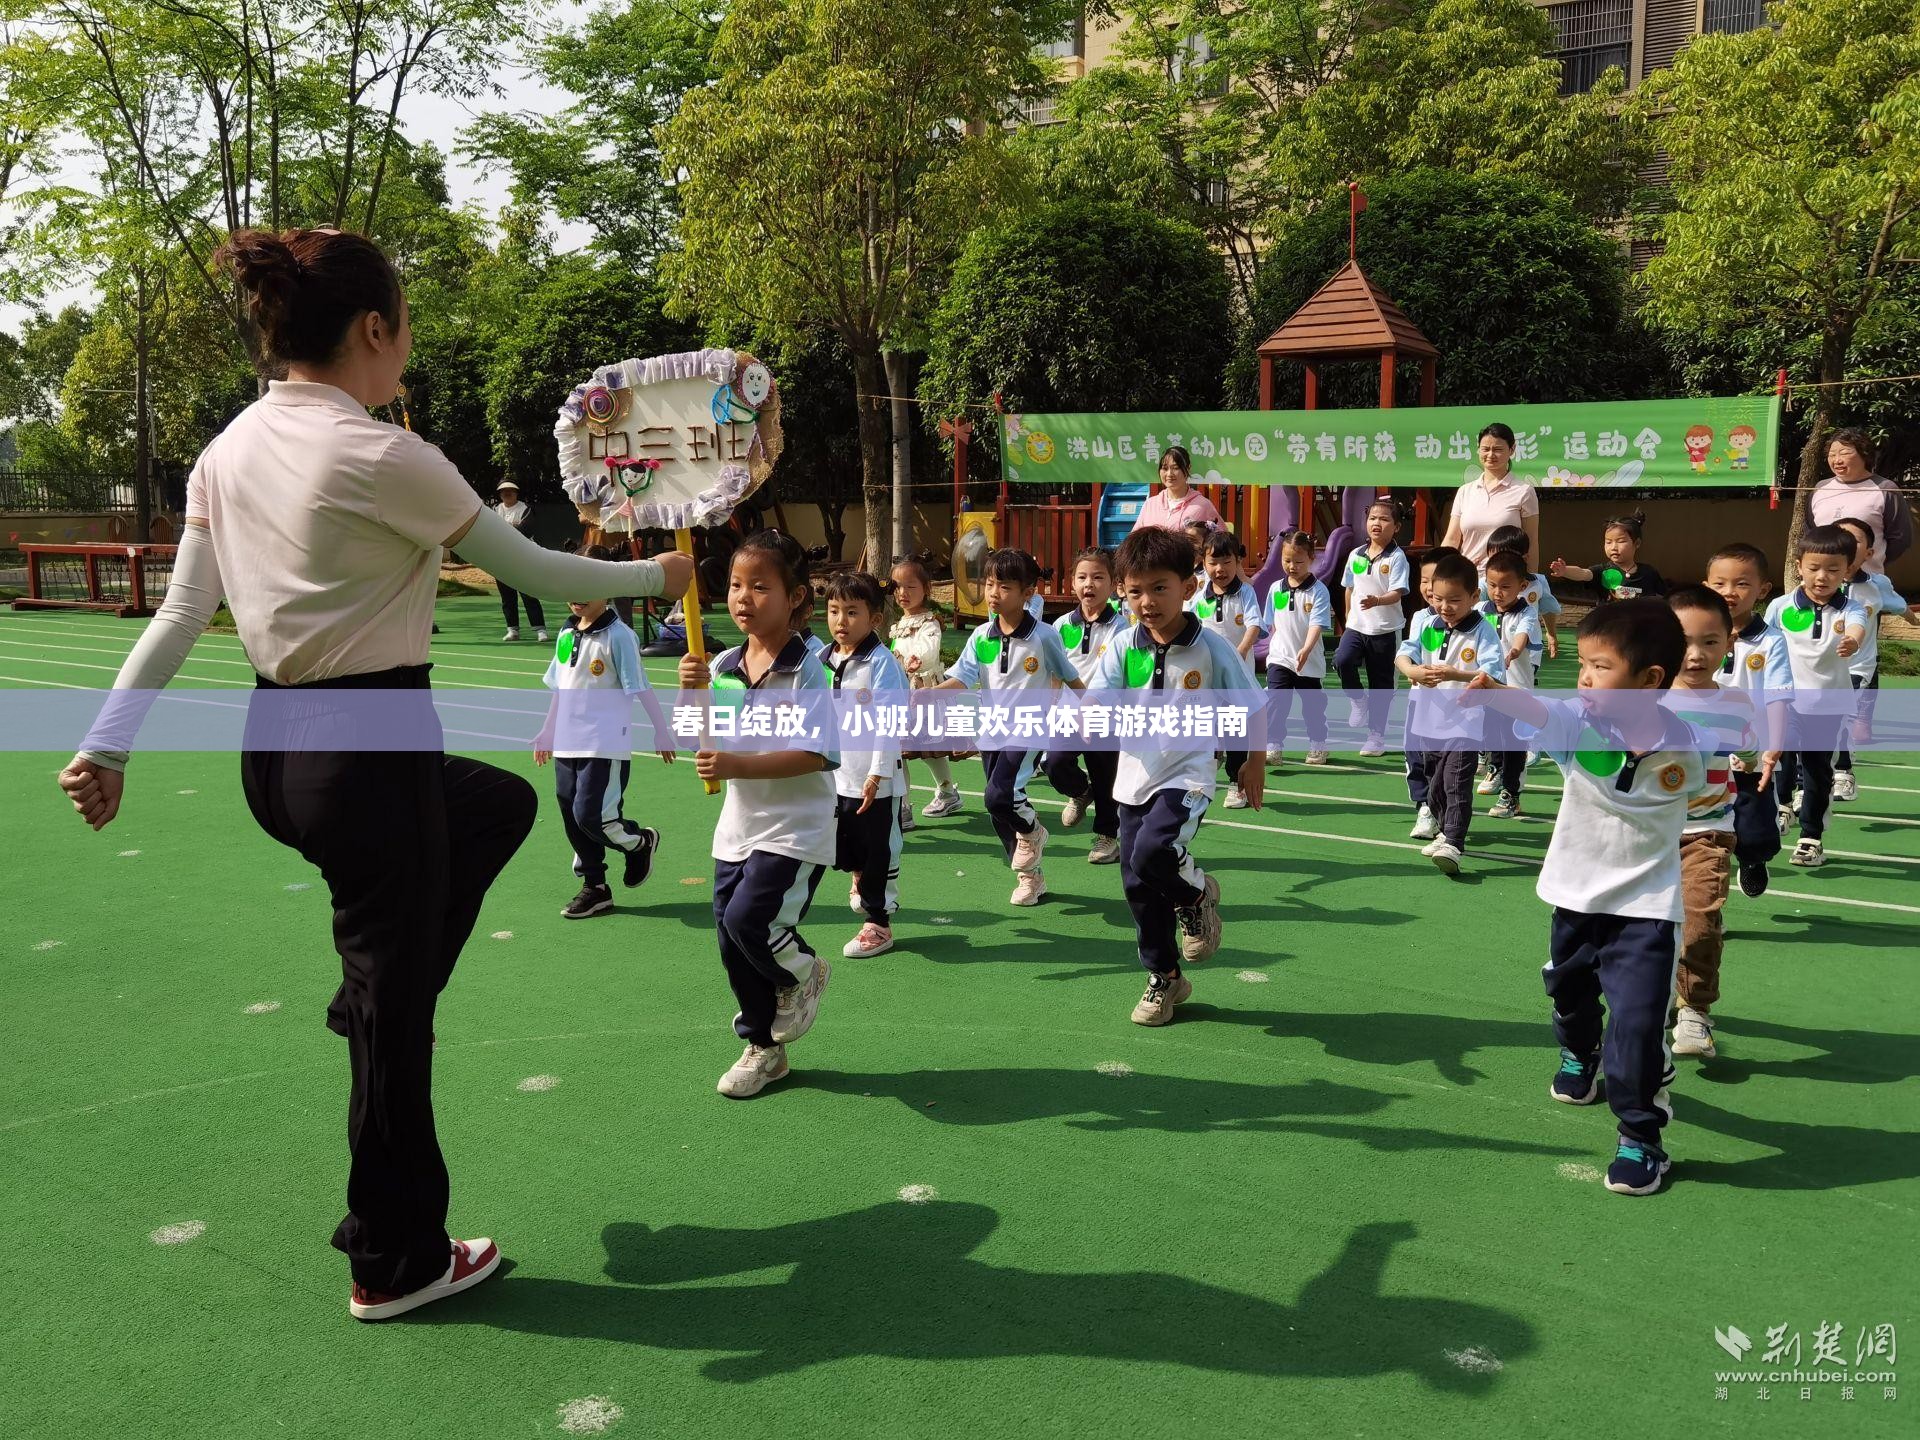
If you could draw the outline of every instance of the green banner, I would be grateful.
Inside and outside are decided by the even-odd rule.
[[[1458,487],[1480,477],[1476,437],[1489,422],[1505,422],[1517,434],[1512,476],[1540,488],[1708,488],[1770,485],[1775,475],[1780,401],[1774,395],[1548,405],[1501,405],[1362,410],[1011,414],[1004,417],[1003,473],[1010,482],[1055,484],[1152,482],[1163,451],[1177,444],[1190,450],[1194,483],[1272,486]]]

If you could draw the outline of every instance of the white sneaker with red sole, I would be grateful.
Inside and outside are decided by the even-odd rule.
[[[485,1280],[495,1272],[503,1257],[492,1239],[453,1240],[449,1268],[439,1280],[405,1295],[391,1295],[373,1291],[354,1283],[350,1299],[350,1313],[361,1322],[387,1320],[469,1289]]]

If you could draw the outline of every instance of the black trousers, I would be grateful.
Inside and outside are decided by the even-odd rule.
[[[858,874],[857,891],[862,911],[868,921],[890,929],[892,913],[898,908],[898,884],[903,841],[898,799],[882,793],[861,813],[862,798],[842,795],[836,797],[836,870]]]
[[[713,910],[722,961],[739,1008],[733,1023],[737,1036],[759,1046],[772,1046],[771,1028],[777,1007],[777,991],[798,984],[810,971],[815,957],[798,930],[824,873],[824,866],[769,852],[754,852],[743,862],[715,860]]]
[[[439,1279],[449,1265],[448,1177],[436,1136],[430,1090],[435,1005],[475,924],[485,893],[530,832],[539,802],[526,780],[475,760],[430,752],[248,751],[242,754],[242,780],[249,808],[265,832],[318,867],[332,894],[334,944],[341,958],[343,982],[329,1011],[329,1024],[348,1040],[350,1067],[348,1210],[331,1242],[348,1256],[354,1281],[379,1293],[404,1294]]]
[[[1267,670],[1267,682],[1270,693],[1267,745],[1269,749],[1279,751],[1285,748],[1294,692],[1299,691],[1310,748],[1323,748],[1328,744],[1327,705],[1323,679],[1319,677],[1302,677],[1286,666],[1270,665]]]
[[[985,774],[985,807],[1010,861],[1013,856],[1016,838],[1033,831],[1037,823],[1035,813],[1026,793],[1026,787],[1035,771],[1039,757],[1035,752],[1015,750],[982,750],[980,754]]]
[[[1490,752],[1491,767],[1498,775],[1501,792],[1518,798],[1523,788],[1527,752],[1516,740],[1510,720],[1500,714],[1488,717],[1489,743],[1502,747]]]
[[[1350,626],[1343,633],[1334,655],[1334,668],[1349,699],[1360,699],[1360,678],[1364,666],[1367,689],[1365,703],[1370,733],[1384,734],[1389,720],[1395,686],[1394,657],[1400,640],[1397,631],[1369,635]]]
[[[1838,746],[1834,756],[1835,770],[1852,772],[1853,764],[1853,744],[1856,737],[1856,726],[1863,740],[1870,732],[1871,719],[1879,688],[1879,676],[1877,669],[1871,677],[1851,676],[1853,687],[1857,692],[1863,692],[1854,721],[1842,727]]]
[[[1737,771],[1733,776],[1735,791],[1733,814],[1735,830],[1735,860],[1741,864],[1764,863],[1779,855],[1781,847],[1780,829],[1772,796],[1760,790],[1758,774],[1752,771]]]
[[[1417,808],[1427,805],[1429,800],[1429,762],[1437,752],[1430,752],[1420,747],[1422,742],[1409,732],[1406,740],[1405,763],[1406,779],[1410,802]]]
[[[1822,839],[1832,803],[1834,758],[1840,736],[1851,722],[1848,716],[1793,713],[1788,734],[1795,746],[1783,753],[1775,771],[1774,782],[1778,806],[1791,807],[1796,786],[1803,791],[1799,817],[1802,839]]]
[[[1473,813],[1474,788],[1478,756],[1471,747],[1432,750],[1425,754],[1427,793],[1426,803],[1438,822],[1442,836],[1455,846],[1463,847],[1469,830]]]
[[[1159,975],[1178,974],[1181,956],[1176,934],[1176,911],[1196,904],[1202,897],[1205,876],[1187,850],[1211,799],[1205,792],[1164,790],[1153,793],[1143,805],[1119,804],[1122,887],[1136,925],[1139,957],[1144,968]]]
[[[1118,811],[1113,792],[1119,754],[1115,749],[1085,752],[1047,752],[1043,762],[1045,775],[1055,790],[1066,797],[1084,797],[1090,801],[1093,815],[1093,834],[1115,839],[1118,834]]]
[[[1600,1054],[1608,1101],[1623,1137],[1658,1147],[1663,1128],[1672,1119],[1665,1026],[1675,980],[1678,954],[1676,928],[1672,921],[1580,913],[1556,907],[1552,915],[1549,963],[1542,972],[1559,1044],[1583,1060]]]
[[[537,598],[529,594],[525,596],[501,583],[498,588],[504,618],[508,628],[519,629],[519,601],[524,600],[528,620],[537,629],[544,629],[546,625],[542,604]]]
[[[634,850],[641,842],[641,826],[623,816],[622,805],[630,783],[631,762],[599,758],[554,758],[557,797],[566,834],[574,852],[573,872],[589,884],[604,885],[607,873],[606,852],[609,847],[625,852]]]

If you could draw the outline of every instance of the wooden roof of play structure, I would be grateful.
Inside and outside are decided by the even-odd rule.
[[[1393,301],[1367,278],[1356,262],[1351,259],[1257,348],[1260,356],[1304,359],[1372,355],[1391,350],[1401,358],[1434,359],[1439,351]]]

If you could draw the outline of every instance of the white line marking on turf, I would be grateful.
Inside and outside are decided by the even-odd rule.
[[[294,893],[305,891],[314,887],[309,883],[301,882],[287,884],[284,888],[287,892]]]
[[[1449,1360],[1463,1370],[1473,1373],[1495,1373],[1504,1369],[1503,1362],[1491,1352],[1481,1347],[1470,1347],[1459,1351],[1449,1350],[1444,1352]]]
[[[1113,1061],[1106,1061],[1099,1064],[1095,1067],[1097,1072],[1103,1075],[1113,1077],[1124,1077],[1131,1076],[1136,1073],[1133,1067],[1123,1062]]]
[[[546,1074],[528,1076],[516,1084],[516,1089],[523,1093],[538,1093],[552,1090],[561,1082],[559,1077]]]
[[[1244,970],[1237,973],[1236,978],[1241,981],[1248,983],[1269,983],[1270,977],[1262,972],[1251,970]]]
[[[1837,896],[1775,890],[1770,888],[1767,894],[1781,898],[1920,915],[1920,906],[1903,905],[1890,902],[1869,901]]]
[[[281,1001],[263,1001],[251,1004],[245,1007],[243,1013],[249,1015],[258,1015],[276,1012],[281,1008]]]
[[[5,681],[9,683],[58,688],[86,689],[95,688],[68,682],[64,682],[45,679],[30,679],[8,675],[0,675],[0,681]]]
[[[40,952],[49,951],[64,945],[65,941],[57,939],[48,939],[37,943],[31,948],[35,951]]]
[[[204,1221],[190,1220],[160,1227],[150,1232],[149,1238],[155,1245],[170,1246],[188,1243],[203,1235],[207,1227]]]
[[[933,1186],[921,1184],[909,1184],[898,1191],[898,1199],[911,1204],[925,1204],[938,1198],[938,1192]]]
[[[624,1417],[624,1409],[608,1397],[595,1395],[566,1402],[557,1408],[557,1423],[560,1430],[572,1435],[603,1435]]]
[[[1596,1183],[1602,1179],[1601,1172],[1595,1167],[1587,1164],[1568,1162],[1557,1165],[1556,1172],[1561,1178],[1582,1183]]]

